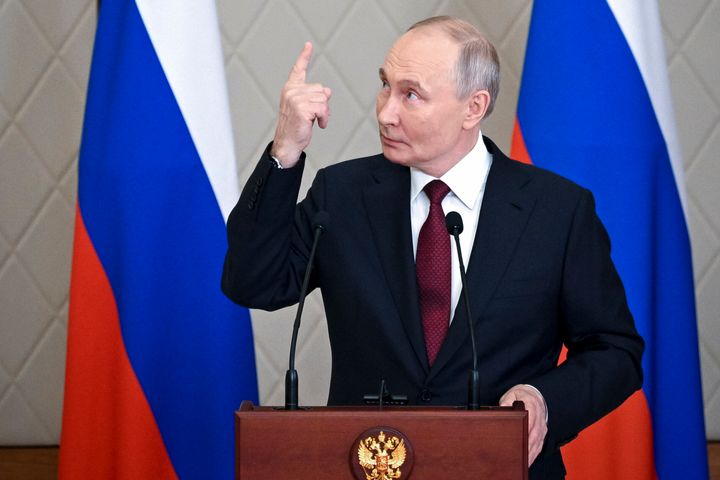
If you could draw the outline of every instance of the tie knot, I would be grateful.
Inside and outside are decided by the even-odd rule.
[[[431,204],[440,204],[446,195],[450,192],[450,188],[446,184],[440,180],[433,180],[424,187],[424,191],[428,197]]]

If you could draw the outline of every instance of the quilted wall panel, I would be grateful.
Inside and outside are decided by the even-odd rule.
[[[0,0],[0,445],[55,444],[59,438],[66,338],[67,300],[79,138],[96,17],[94,0]],[[453,14],[474,22],[490,36],[500,51],[503,73],[499,103],[483,130],[507,150],[509,144],[531,6],[530,0],[364,0],[262,0],[218,0],[241,182],[247,178],[255,160],[272,135],[279,91],[304,40],[312,40],[316,47],[308,78],[333,87],[331,126],[314,136],[303,192],[318,168],[342,159],[379,151],[374,116],[374,96],[377,85],[377,68],[395,37],[414,21],[435,14]],[[720,44],[720,0],[660,1],[677,120],[685,161],[693,250],[706,416],[709,438],[720,438],[720,187],[720,66],[715,46]],[[253,311],[262,403],[283,403],[282,385],[294,308],[272,313]],[[320,297],[313,294],[306,305],[298,362],[302,383],[301,400],[305,405],[325,403],[330,369],[327,335]]]

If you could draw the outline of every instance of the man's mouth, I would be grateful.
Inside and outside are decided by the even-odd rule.
[[[389,137],[381,133],[380,135],[381,139],[382,142],[391,145],[398,145],[404,143],[404,142]]]

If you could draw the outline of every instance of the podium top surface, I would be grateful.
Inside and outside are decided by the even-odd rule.
[[[256,405],[251,401],[243,401],[237,413],[249,412],[266,413],[288,412],[293,414],[312,413],[364,413],[375,414],[383,412],[402,413],[429,413],[427,412],[462,414],[462,413],[473,414],[480,412],[487,414],[488,412],[499,413],[514,413],[514,414],[526,412],[524,406],[523,402],[514,402],[513,406],[508,407],[492,406],[481,406],[478,410],[472,411],[463,406],[396,406],[392,405],[388,406],[379,406],[375,405],[367,406],[362,405],[346,406],[308,406],[300,407],[298,410],[290,411],[281,406],[262,406]]]

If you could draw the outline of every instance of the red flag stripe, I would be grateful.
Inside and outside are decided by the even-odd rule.
[[[652,425],[648,404],[644,392],[640,390],[634,394],[619,407],[608,415],[586,429],[574,440],[561,449],[566,468],[568,480],[604,480],[616,478],[632,478],[636,480],[657,480],[655,469]],[[512,138],[511,157],[528,164],[533,164],[526,146],[519,122],[516,118]],[[558,364],[565,361],[567,350],[563,347]]]
[[[164,479],[177,478],[145,396],[131,367],[122,339],[115,299],[105,273],[86,230],[79,208],[76,211],[76,220],[71,285],[65,395],[59,469],[59,479],[101,478],[136,479]]]

